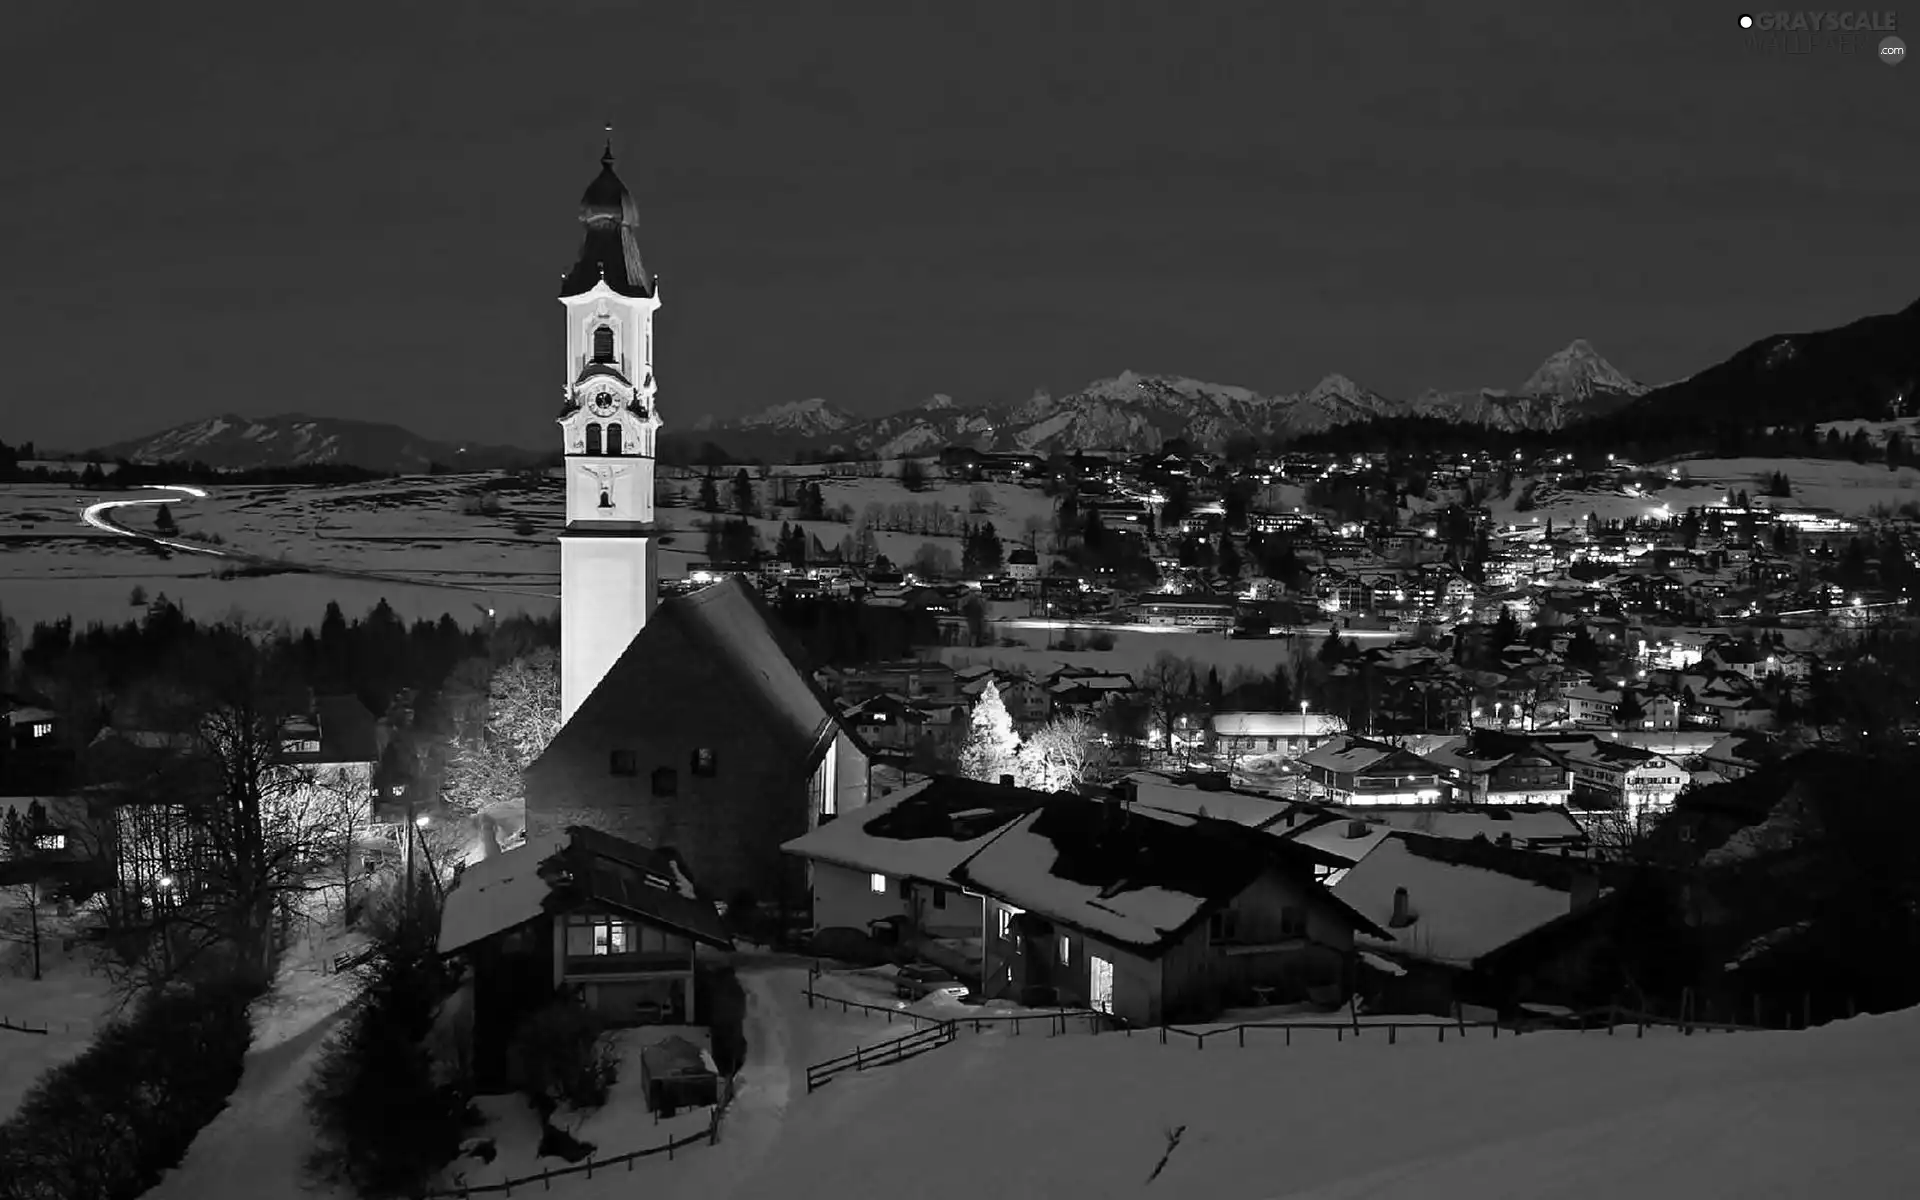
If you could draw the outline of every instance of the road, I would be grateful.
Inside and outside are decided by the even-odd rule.
[[[1062,631],[1072,630],[1083,635],[1100,631],[1173,635],[1179,634],[1192,635],[1214,632],[1224,637],[1224,631],[1211,631],[1194,627],[1135,623],[1098,623],[1047,618],[1017,617],[998,620],[995,624],[1011,628]],[[1409,634],[1388,630],[1339,628],[1341,638],[1359,641],[1393,641],[1409,638]],[[1325,638],[1331,630],[1328,626],[1289,626],[1273,628],[1272,637],[1301,636]]]
[[[515,588],[456,583],[437,578],[425,579],[398,574],[334,567],[268,557],[132,528],[115,519],[115,514],[124,509],[165,505],[209,497],[208,491],[191,485],[147,485],[145,490],[162,492],[168,495],[96,502],[83,509],[80,517],[89,526],[108,533],[181,552],[209,556],[240,564],[335,577],[489,594],[503,594],[558,600],[557,594]],[[493,609],[479,605],[491,618]]]

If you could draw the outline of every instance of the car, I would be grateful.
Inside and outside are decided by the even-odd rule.
[[[936,995],[945,995],[957,1000],[964,997],[969,987],[944,969],[930,964],[910,964],[900,968],[896,976],[895,995],[902,1000],[913,1001]]]

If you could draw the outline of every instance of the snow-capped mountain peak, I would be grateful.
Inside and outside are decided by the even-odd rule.
[[[1519,394],[1534,396],[1557,396],[1568,399],[1585,399],[1600,391],[1636,395],[1648,390],[1607,362],[1585,339],[1576,339],[1565,348],[1548,357],[1518,389]]]
[[[803,438],[816,437],[837,432],[846,428],[858,419],[821,398],[809,399],[774,405],[761,411],[738,418],[729,423],[731,427],[777,433]]]

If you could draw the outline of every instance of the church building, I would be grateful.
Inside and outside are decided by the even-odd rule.
[[[812,678],[811,670],[753,589],[737,577],[658,606],[653,467],[658,432],[652,319],[660,304],[658,281],[645,269],[636,242],[637,206],[615,173],[610,145],[581,202],[582,245],[560,291],[566,314],[566,390],[560,415],[566,478],[566,522],[561,538],[561,730],[525,774],[529,839],[578,825],[679,854],[703,889],[729,902],[745,892],[761,903],[805,904],[804,869],[780,847],[828,818],[865,803],[873,781],[871,756]]]

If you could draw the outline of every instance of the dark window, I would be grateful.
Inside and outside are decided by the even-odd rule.
[[[935,884],[932,895],[932,906],[936,909],[945,909],[947,900],[947,889]]]
[[[600,326],[593,331],[593,361],[599,363],[612,363],[615,358],[614,332],[610,326]]]
[[[585,437],[585,453],[589,455],[600,455],[602,451],[602,427],[597,423],[591,423],[586,426]]]
[[[1304,937],[1307,933],[1307,917],[1304,908],[1287,906],[1281,909],[1281,932],[1283,937]]]
[[[1225,909],[1212,913],[1209,920],[1209,937],[1212,942],[1221,943],[1230,943],[1237,940],[1238,930],[1238,913],[1230,909]]]
[[[898,894],[901,899],[906,900],[911,898],[911,894],[912,886],[909,880],[902,878],[898,884]]]
[[[622,427],[618,422],[606,425],[606,432],[605,453],[610,456],[618,456],[622,454]]]
[[[710,748],[699,748],[692,751],[690,769],[693,776],[714,777],[717,771],[717,761],[715,749]]]
[[[669,767],[659,767],[652,773],[651,788],[653,795],[660,797],[677,797],[678,785],[677,771]]]
[[[635,752],[630,750],[613,750],[610,754],[610,774],[618,776],[637,776],[637,756]]]

